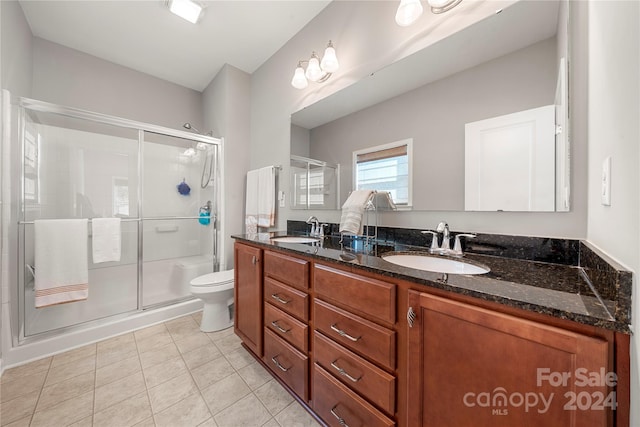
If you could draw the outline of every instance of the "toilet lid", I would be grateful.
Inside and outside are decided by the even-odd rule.
[[[230,270],[210,273],[197,277],[189,283],[193,286],[215,286],[224,285],[234,281],[234,270],[232,269]]]

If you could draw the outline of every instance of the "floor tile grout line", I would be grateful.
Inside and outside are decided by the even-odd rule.
[[[147,398],[147,403],[148,403],[154,425],[156,424],[155,422],[155,418],[153,409],[151,404],[151,400],[149,394],[149,390],[144,373],[140,352],[138,346],[138,340],[134,334],[133,336],[136,349],[136,353],[138,357],[138,361],[140,364],[141,373],[143,377],[143,381],[145,386],[145,391]],[[166,329],[166,324],[165,327]]]
[[[53,363],[53,356],[51,356],[47,370],[47,375],[46,373],[45,378],[38,394],[38,399],[37,397],[36,402],[30,415],[29,425],[33,424],[33,419],[35,415],[38,405],[42,396],[43,391],[45,387],[46,381],[50,373],[51,368]]]

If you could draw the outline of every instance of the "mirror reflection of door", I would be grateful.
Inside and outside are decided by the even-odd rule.
[[[465,210],[480,211],[555,211],[555,104],[465,124]]]

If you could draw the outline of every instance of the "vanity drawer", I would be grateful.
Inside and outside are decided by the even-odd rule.
[[[396,332],[388,329],[320,300],[314,299],[314,325],[316,329],[322,332],[327,336],[364,357],[378,363],[391,370],[395,369],[396,355],[395,347],[396,339]]]
[[[274,307],[270,304],[264,304],[264,323],[266,327],[304,353],[308,353],[308,326],[282,311]]]
[[[308,402],[308,393],[307,380],[309,372],[309,368],[308,357],[303,354],[277,336],[269,329],[265,327],[264,334],[264,355],[263,359],[269,368],[297,394],[301,398]]]
[[[264,275],[270,277],[294,287],[306,291],[309,287],[309,262],[301,259],[296,258],[270,251],[264,251]]]
[[[390,325],[394,325],[396,320],[396,285],[382,281],[335,269],[326,266],[314,264],[314,290],[316,294],[322,296],[338,305],[361,313],[366,316]]]
[[[316,364],[314,364],[313,393],[313,407],[315,412],[330,426],[340,427],[347,426],[387,427],[395,426],[395,422],[379,411],[355,393],[346,387]]]
[[[309,321],[309,296],[305,293],[285,285],[271,278],[264,277],[264,299],[277,307],[301,320],[305,321]]]
[[[314,335],[314,361],[350,388],[358,393],[387,413],[393,415],[395,411],[395,395],[396,381],[395,377],[377,367],[316,331]]]

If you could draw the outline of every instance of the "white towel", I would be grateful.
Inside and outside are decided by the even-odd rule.
[[[258,181],[259,171],[257,170],[247,172],[246,204],[245,205],[245,232],[248,234],[253,234],[257,233],[258,219]]]
[[[275,172],[273,166],[268,166],[258,170],[258,227],[273,227],[275,224]]]
[[[92,221],[92,251],[93,263],[100,263],[114,261],[120,261],[121,257],[121,223],[120,218],[94,218]]]
[[[362,235],[363,227],[362,221],[365,207],[373,192],[372,190],[356,190],[351,193],[342,207],[342,211],[339,230],[340,233],[344,233],[356,235]]]
[[[88,299],[88,261],[87,252],[88,229],[88,219],[68,219],[64,220],[34,220],[35,240],[35,266],[36,270],[35,285],[35,308]]]

